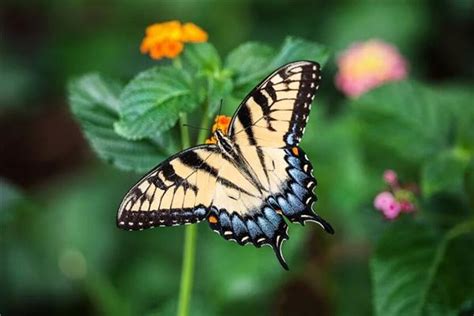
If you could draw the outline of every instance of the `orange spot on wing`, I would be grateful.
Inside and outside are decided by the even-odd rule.
[[[212,224],[216,224],[218,221],[217,217],[213,216],[215,215],[210,215],[212,216],[209,216],[208,221]]]
[[[298,156],[299,155],[299,151],[298,147],[294,147],[293,146],[292,151],[294,154],[294,155]]]

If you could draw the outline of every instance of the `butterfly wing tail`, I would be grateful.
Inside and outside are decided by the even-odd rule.
[[[280,194],[271,198],[270,201],[274,208],[281,209],[283,215],[292,222],[296,222],[304,225],[305,222],[316,222],[327,232],[333,234],[334,231],[330,224],[318,215],[313,212],[312,205],[318,200],[313,191],[317,184],[317,182],[313,175],[313,168],[304,151],[296,146],[285,149],[285,159],[288,165],[287,170],[289,179],[285,190]]]

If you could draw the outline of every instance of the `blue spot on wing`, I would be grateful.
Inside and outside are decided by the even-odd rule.
[[[264,217],[259,216],[257,219],[258,224],[266,236],[271,239],[274,236],[276,228],[271,224],[269,220],[268,220]]]
[[[278,196],[278,204],[279,204],[281,208],[283,213],[288,217],[291,217],[297,214],[295,211],[287,201],[287,200],[280,196],[279,198]]]
[[[199,207],[194,210],[194,214],[200,218],[202,218],[206,215],[207,211],[204,207],[201,206]]]
[[[295,182],[292,182],[290,186],[291,189],[298,198],[299,200],[304,202],[306,196],[311,193],[309,191],[299,184]]]
[[[300,200],[296,198],[296,196],[292,194],[288,194],[287,197],[287,199],[294,211],[292,212],[297,213],[299,213],[305,210],[305,206]]]
[[[219,220],[220,226],[221,226],[223,230],[231,230],[231,222],[228,214],[227,211],[223,210],[222,210],[219,215]]]
[[[305,173],[297,169],[292,168],[288,170],[288,172],[295,181],[302,185],[305,185],[305,183],[309,178],[309,176]]]
[[[250,235],[253,241],[256,241],[259,237],[263,235],[263,233],[259,226],[252,220],[248,220],[247,223],[247,227]]]
[[[289,165],[293,167],[301,170],[302,164],[302,162],[297,158],[293,156],[287,156],[287,160],[289,164]]]
[[[283,220],[281,216],[275,212],[272,208],[268,207],[263,208],[263,212],[265,216],[272,225],[276,228],[278,228],[281,224]]]
[[[236,236],[240,238],[240,237],[247,234],[247,229],[245,225],[241,219],[236,215],[235,214],[232,218],[232,224],[233,230]]]
[[[295,138],[294,132],[292,132],[288,134],[286,138],[286,143],[290,144],[294,144],[296,143]]]

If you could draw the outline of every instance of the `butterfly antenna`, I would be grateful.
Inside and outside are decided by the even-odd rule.
[[[187,124],[183,124],[181,125],[186,127],[202,130],[204,130],[209,131],[207,130],[209,129],[200,127]]]
[[[221,115],[222,111],[223,102],[223,98],[222,100],[221,98],[219,108],[218,115]]]

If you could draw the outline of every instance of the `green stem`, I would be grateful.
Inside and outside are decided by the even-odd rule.
[[[209,128],[208,130],[209,122],[209,112],[208,114],[209,108],[209,101],[206,101],[204,107],[204,112],[203,116],[201,120],[201,124],[200,125],[201,129],[199,132],[197,142],[198,144],[202,144],[205,140],[209,133]]]
[[[207,79],[207,99],[204,103],[204,110],[200,125],[201,129],[198,135],[197,142],[198,144],[202,144],[205,140],[209,134],[210,131],[209,124],[210,113],[209,112],[211,100],[210,96],[211,94],[211,80],[209,76]]]
[[[185,316],[189,315],[189,310],[193,285],[194,273],[195,258],[197,235],[197,225],[189,225],[185,227],[185,237],[183,255],[183,260],[181,276],[181,280],[177,316]]]
[[[177,316],[185,316],[189,315],[189,311],[194,275],[195,255],[197,235],[197,227],[194,225],[185,226],[185,236],[183,254],[183,259],[181,277]],[[180,122],[179,120],[181,136],[181,141],[183,149],[186,149],[190,147],[190,138],[188,128],[183,124],[187,124],[187,113],[180,113]]]
[[[184,126],[188,124],[187,114],[185,113],[180,113],[179,118],[180,129],[182,148],[183,150],[188,148],[191,146],[190,143],[190,138],[187,126]]]

